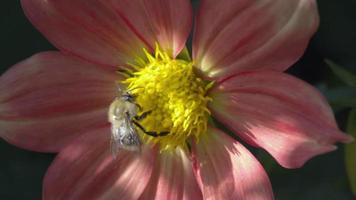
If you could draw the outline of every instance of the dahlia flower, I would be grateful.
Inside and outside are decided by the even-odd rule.
[[[334,150],[336,142],[348,142],[353,139],[339,131],[330,108],[318,91],[306,83],[283,72],[300,57],[318,25],[318,15],[315,0],[201,0],[195,19],[191,57],[186,47],[186,41],[191,31],[193,14],[190,0],[21,0],[24,12],[37,29],[60,50],[39,53],[15,65],[0,77],[0,137],[18,147],[41,152],[58,152],[57,156],[45,175],[43,189],[43,199],[245,199],[274,199],[268,176],[255,157],[236,140],[217,127],[213,122],[218,121],[234,132],[236,137],[255,147],[264,149],[273,156],[280,165],[287,168],[301,167],[311,157]],[[148,135],[136,128],[142,144],[140,152],[119,149],[115,158],[110,151],[110,124],[107,118],[109,106],[118,94],[117,85],[130,92],[141,111],[151,112],[139,123],[145,130],[169,134],[155,137]]]

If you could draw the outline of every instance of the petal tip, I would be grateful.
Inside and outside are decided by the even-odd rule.
[[[341,142],[347,143],[351,143],[355,142],[355,141],[354,137],[350,135],[346,135],[344,140]]]

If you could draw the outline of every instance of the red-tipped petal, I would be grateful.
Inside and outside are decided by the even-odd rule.
[[[283,166],[289,168],[294,168],[302,166],[307,160],[314,156],[337,149],[334,143],[339,142],[347,142],[352,139],[338,130],[331,110],[326,101],[317,90],[300,80],[286,74],[279,72],[251,72],[240,74],[231,78],[216,86],[211,92],[213,101],[210,107],[214,116],[234,131],[238,135],[251,144],[265,149]]]
[[[110,150],[110,128],[101,128],[87,133],[78,138],[66,147],[60,153],[50,167],[44,179],[43,200],[54,199],[82,200],[97,199],[137,199],[141,194],[148,183],[152,172],[152,167],[157,153],[148,148],[144,147],[140,153],[121,150],[114,160]]]
[[[250,152],[239,143],[220,131],[211,127],[207,134],[207,136],[201,139],[198,144],[193,145],[193,153],[195,160],[195,173],[199,184],[202,190],[204,199],[219,200],[223,199],[228,200],[244,199],[253,200],[269,200],[273,199],[273,193],[269,179],[263,168]]]
[[[47,151],[56,152],[65,144],[74,137],[81,132],[107,123],[107,108],[115,94],[115,79],[120,78],[113,71],[97,67],[91,64],[78,59],[55,52],[48,52],[38,54],[12,67],[0,77],[0,136],[9,142],[21,147],[38,151]]]
[[[232,74],[243,71],[255,69],[264,69],[282,71],[286,69],[294,63],[302,54],[311,36],[315,31],[319,22],[318,14],[315,0],[240,0],[224,0],[217,2],[214,0],[202,0],[199,8],[193,42],[193,57],[196,62],[197,67],[207,76],[211,78],[220,79]]]
[[[145,200],[152,199],[160,200],[164,199],[175,200],[190,200],[192,199],[197,200],[202,199],[202,195],[200,189],[197,184],[196,180],[193,174],[192,165],[185,152],[179,148],[174,152],[162,152],[158,158],[160,162],[157,162],[149,184],[145,191],[139,199]]]
[[[171,49],[176,54],[182,48],[190,30],[191,16],[191,12],[188,0],[171,1],[132,1],[118,0],[114,1],[92,0],[22,0],[22,5],[26,15],[35,26],[58,48],[94,62],[100,64],[112,66],[125,65],[143,54],[142,48],[147,48],[150,50],[154,49],[155,42],[159,42],[164,48]],[[177,15],[181,13],[183,17]]]

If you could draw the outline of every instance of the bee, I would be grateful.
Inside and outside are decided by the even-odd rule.
[[[110,142],[111,146],[111,150],[114,156],[118,154],[119,148],[131,151],[140,151],[141,143],[140,139],[134,126],[132,122],[134,118],[137,114],[138,108],[134,101],[134,97],[130,93],[126,92],[120,92],[121,94],[114,99],[109,108],[108,119],[111,124],[111,138]]]
[[[119,88],[119,94],[110,105],[108,115],[108,120],[111,124],[111,137],[110,142],[112,155],[113,154],[115,158],[120,149],[131,151],[140,152],[142,143],[138,134],[136,127],[137,127],[144,133],[151,136],[155,137],[167,135],[170,132],[164,132],[158,133],[156,132],[146,131],[138,122],[146,117],[151,111],[144,112],[141,116],[137,116],[138,110],[143,110],[135,101],[135,97],[127,91],[123,91]]]

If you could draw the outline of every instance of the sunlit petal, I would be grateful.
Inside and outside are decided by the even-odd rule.
[[[282,166],[290,168],[300,167],[313,156],[331,151],[336,149],[335,142],[347,142],[352,139],[337,128],[331,109],[318,91],[300,80],[286,74],[278,72],[253,72],[251,73],[243,73],[233,77],[216,86],[211,93],[214,99],[211,105],[213,115],[245,140],[251,144],[265,149],[276,158]]]
[[[185,152],[178,148],[175,152],[162,152],[157,158],[155,169],[153,173],[149,184],[142,196],[139,198],[144,200],[149,199],[154,199],[159,200],[163,199],[176,200],[190,200],[192,199],[197,200],[202,199],[202,195],[200,189],[197,184],[196,180],[193,174],[192,165]]]
[[[195,160],[195,169],[198,182],[202,190],[204,199],[219,200],[223,199],[228,200],[244,199],[259,200],[269,200],[273,199],[273,194],[270,182],[263,168],[250,152],[246,149],[238,142],[216,129],[211,128],[207,136],[201,139],[198,144],[193,146],[193,153]]]
[[[303,53],[311,36],[315,31],[319,22],[318,14],[315,0],[224,0],[217,2],[214,0],[201,0],[194,34],[193,47],[193,57],[196,62],[197,67],[208,77],[216,79],[220,79],[238,72],[255,69],[262,69],[282,71],[291,66]]]

